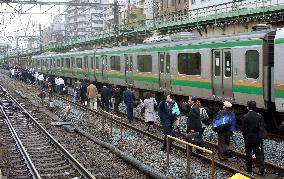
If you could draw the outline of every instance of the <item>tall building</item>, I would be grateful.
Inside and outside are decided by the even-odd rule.
[[[145,0],[144,5],[144,13],[146,16],[146,25],[149,27],[154,27],[154,18],[158,16],[158,8],[159,0]]]
[[[73,0],[70,2],[79,3],[98,3],[98,5],[92,6],[68,6],[66,10],[65,20],[66,24],[66,30],[67,36],[84,36],[88,34],[92,34],[103,30],[104,22],[103,12],[110,8],[109,1],[110,0]]]
[[[172,16],[178,13],[180,13],[178,14],[186,13],[188,9],[188,0],[160,0],[160,10],[159,15],[162,16]],[[192,0],[194,1],[196,0]]]
[[[43,45],[48,45],[46,44],[53,43],[62,42],[64,40],[65,34],[65,28],[63,19],[62,15],[58,15],[54,17],[53,21],[50,26],[44,29],[43,30],[42,37],[43,35]],[[32,45],[32,41],[29,41],[29,46]]]

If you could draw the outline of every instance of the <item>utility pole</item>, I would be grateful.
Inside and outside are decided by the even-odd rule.
[[[18,46],[19,48],[18,40],[19,42],[19,37],[16,38],[16,42],[17,56],[17,64],[19,64],[19,51]]]
[[[114,29],[116,36],[116,45],[118,45],[118,41],[119,29],[119,16],[118,1],[116,0],[114,2],[113,10],[114,12]]]
[[[43,48],[42,43],[42,33],[41,24],[39,24],[39,38],[40,48],[40,52],[41,54],[43,50],[42,46]]]

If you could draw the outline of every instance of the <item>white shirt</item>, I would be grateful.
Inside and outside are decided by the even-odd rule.
[[[38,76],[38,80],[41,81],[45,80],[44,79],[44,78],[43,74],[42,74]]]
[[[58,85],[59,85],[58,77],[56,77],[55,80],[55,84]]]
[[[14,75],[15,73],[14,69],[11,69],[11,75]]]
[[[64,80],[61,78],[58,79],[58,83],[59,85],[63,84],[64,86]]]

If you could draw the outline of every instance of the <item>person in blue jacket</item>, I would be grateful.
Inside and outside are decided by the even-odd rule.
[[[159,114],[161,124],[163,129],[164,139],[163,144],[161,148],[161,150],[164,152],[168,152],[166,151],[167,147],[167,135],[172,135],[173,131],[172,120],[171,121],[172,115],[172,111],[171,106],[172,108],[171,99],[171,95],[167,93],[165,93],[162,98],[161,102],[159,103],[158,112],[158,116]]]
[[[219,112],[218,116],[220,117],[224,116],[228,116],[230,120],[230,124],[225,128],[217,132],[218,134],[218,156],[220,160],[227,160],[230,156],[231,158],[230,147],[230,141],[234,131],[236,130],[236,120],[235,115],[232,110],[232,105],[229,101],[225,101],[224,103],[223,101],[223,109]]]

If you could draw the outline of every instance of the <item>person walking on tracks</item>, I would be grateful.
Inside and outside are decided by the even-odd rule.
[[[150,131],[150,127],[151,128],[153,128],[153,126],[157,118],[156,112],[155,109],[155,105],[157,105],[157,103],[155,99],[156,98],[152,98],[150,92],[149,92],[147,93],[146,94],[146,98],[142,104],[142,108],[146,109],[145,110],[145,121],[147,124],[147,131]],[[152,131],[154,129],[151,130]]]
[[[217,116],[218,116],[213,122],[213,131],[217,132],[218,136],[218,156],[220,160],[226,160],[231,157],[230,148],[229,150],[230,144],[230,139],[232,135],[231,129],[232,131],[232,126],[236,127],[235,126],[235,115],[232,111],[232,105],[229,101],[225,101],[224,103],[223,101],[223,109],[219,112]]]
[[[129,123],[132,123],[133,119],[133,114],[134,102],[135,98],[133,93],[132,92],[129,87],[123,92],[123,100],[127,108],[127,115]]]
[[[161,102],[159,103],[158,110],[158,116],[159,114],[161,124],[163,129],[164,139],[163,144],[161,148],[161,149],[163,152],[167,152],[167,135],[173,135],[173,130],[172,115],[172,111],[171,106],[172,108],[171,100],[172,102],[171,96],[169,93],[165,93],[162,98]],[[170,149],[170,146],[169,147]]]
[[[201,147],[203,146],[202,141],[202,136],[203,132],[201,120],[200,113],[200,108],[198,104],[197,105],[198,98],[194,96],[190,96],[188,102],[189,105],[191,106],[190,109],[188,116],[187,123],[187,140],[192,143]],[[198,150],[195,151],[198,153],[203,153],[202,151]]]
[[[120,90],[120,88],[116,87],[114,89],[114,93],[113,97],[115,101],[114,102],[114,112],[117,114],[119,114],[119,104],[120,104],[122,100]]]
[[[87,96],[89,100],[90,108],[92,111],[93,109],[97,110],[97,99],[98,91],[95,85],[94,86],[94,82],[92,82],[87,88]]]
[[[110,97],[111,93],[110,89],[106,86],[102,86],[104,87],[101,89],[101,98],[102,110],[107,110],[108,112],[110,105]]]
[[[246,162],[246,171],[251,173],[252,171],[252,150],[254,154],[255,154],[257,162],[259,166],[259,170],[258,174],[260,175],[264,175],[265,170],[264,161],[263,140],[263,133],[260,132],[262,132],[266,133],[265,129],[264,128],[264,122],[263,118],[261,114],[255,112],[256,106],[256,102],[254,101],[248,101],[247,103],[248,109],[248,113],[244,115],[242,122],[242,131],[244,139],[245,144]]]

